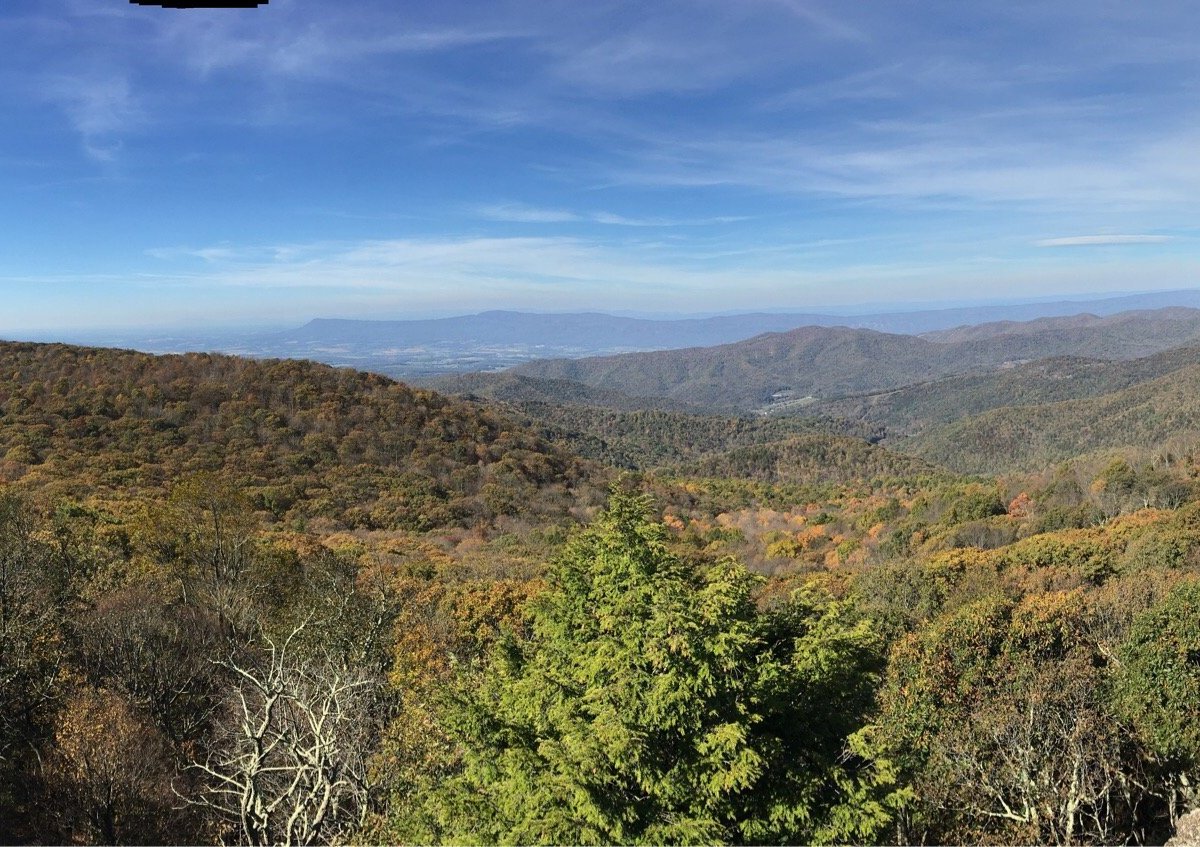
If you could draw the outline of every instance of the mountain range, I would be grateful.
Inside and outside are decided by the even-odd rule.
[[[306,358],[337,366],[350,366],[404,379],[433,377],[442,374],[500,370],[543,358],[569,358],[729,344],[769,332],[784,332],[806,326],[843,327],[909,335],[937,332],[990,321],[1030,321],[1038,318],[1072,316],[1085,312],[1102,317],[1128,311],[1180,307],[1200,307],[1200,291],[1173,291],[1111,297],[963,307],[832,314],[763,312],[706,317],[638,318],[595,313],[535,314],[500,310],[438,319],[400,320],[355,320],[319,318],[297,328],[273,331],[138,335],[89,334],[62,340],[83,344],[124,347],[154,353],[207,350],[260,358]]]
[[[722,468],[760,466],[773,480],[796,476],[786,468],[799,459],[787,440],[818,434],[863,438],[959,472],[992,473],[1040,469],[1064,459],[1102,451],[1189,450],[1200,430],[1200,309],[1167,308],[1102,315],[1087,314],[961,327],[914,336],[843,327],[806,327],[710,347],[531,362],[506,372],[443,377],[432,382],[437,389],[503,405],[530,423],[541,423],[547,436],[586,456],[609,456],[636,467],[675,462],[688,473],[721,476]],[[719,438],[709,436],[704,414],[796,422],[787,428],[748,430],[722,446],[731,453],[722,458]],[[686,449],[689,435],[706,449]]]
[[[839,327],[804,327],[784,333],[770,333],[728,345],[576,359],[559,359],[530,362],[514,370],[519,375],[580,383],[591,388],[636,396],[660,398],[704,408],[736,408],[746,411],[792,411],[817,402],[892,389],[953,375],[985,372],[1050,357],[1073,356],[1113,360],[1132,359],[1200,341],[1200,310],[1175,308],[1129,312],[1105,317],[1090,315],[1042,319],[1032,324],[992,324],[918,337]]]

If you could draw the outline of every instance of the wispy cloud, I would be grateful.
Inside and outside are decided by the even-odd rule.
[[[1015,114],[1001,119],[982,114],[973,122],[864,126],[853,136],[832,140],[740,134],[693,139],[664,135],[637,157],[613,166],[612,177],[617,184],[683,188],[721,187],[775,194],[914,205],[993,207],[1003,204],[1058,210],[1111,211],[1135,208],[1195,208],[1200,184],[1200,161],[1183,151],[1194,150],[1197,134],[1189,128],[1179,132],[1120,138],[1076,126],[1062,118],[1046,121],[1057,125],[1066,140],[1054,146],[1027,129],[1043,117],[1033,111],[1024,119]]]
[[[151,251],[157,256],[203,257],[208,264],[201,272],[181,272],[175,277],[194,287],[303,288],[385,291],[430,303],[465,290],[490,301],[536,305],[543,296],[562,303],[585,302],[594,307],[620,302],[671,308],[676,298],[709,300],[717,307],[755,297],[774,306],[817,296],[826,303],[880,298],[880,285],[919,283],[934,291],[949,278],[1009,279],[1035,293],[1044,293],[1037,281],[1047,279],[1036,267],[1016,266],[1006,269],[984,260],[939,265],[915,260],[901,262],[841,261],[829,266],[813,266],[802,253],[782,253],[750,267],[736,257],[714,257],[649,242],[615,246],[573,237],[511,237],[449,238],[430,237],[209,247]],[[1123,275],[1127,286],[1129,268],[1106,261],[1098,263],[1089,281],[1111,289]],[[1195,262],[1162,264],[1171,285],[1198,269]],[[1070,290],[1069,279],[1054,277],[1060,291]],[[148,273],[149,277],[172,278],[170,270]],[[850,253],[862,253],[850,244]]]
[[[725,215],[703,218],[636,217],[631,217],[603,212],[597,212],[590,215],[589,220],[599,224],[634,227],[692,227],[709,226],[734,223],[752,219],[748,215]]]
[[[1041,239],[1033,243],[1038,247],[1067,247],[1159,244],[1168,242],[1172,240],[1171,236],[1140,234],[1103,234],[1062,237]]]
[[[473,213],[486,220],[511,223],[550,224],[572,224],[587,223],[608,226],[646,228],[697,227],[733,223],[748,220],[749,216],[729,215],[702,218],[634,217],[603,211],[579,212],[563,209],[543,208],[517,203],[506,203],[472,207]]]
[[[613,247],[574,237],[486,237],[478,238],[409,238],[231,247],[222,245],[206,248],[166,248],[147,251],[155,258],[203,258],[213,266],[199,275],[188,273],[183,278],[203,280],[205,285],[265,287],[320,287],[371,288],[423,294],[469,289],[479,292],[518,292],[536,290],[566,298],[583,293],[599,298],[617,291],[658,298],[670,292],[682,295],[688,288],[733,289],[741,274],[729,269],[688,267],[686,257],[670,254],[653,245]],[[794,283],[811,274],[782,269],[762,274],[778,282],[785,278]]]
[[[583,221],[584,217],[574,212],[561,209],[541,208],[515,203],[476,206],[472,211],[481,218],[500,222],[545,224],[572,223]]]
[[[861,42],[868,42],[872,40],[866,32],[849,24],[845,21],[822,9],[821,5],[811,0],[765,0],[765,2],[780,6],[802,20],[815,26],[823,33],[842,40]]]
[[[43,90],[46,97],[60,106],[80,138],[87,155],[98,161],[111,163],[122,145],[122,136],[141,122],[144,116],[131,88],[128,78],[121,74],[86,74],[88,75],[54,77],[45,81]]]
[[[150,248],[144,251],[146,255],[152,258],[167,261],[176,261],[180,259],[197,259],[207,262],[227,261],[239,258],[239,252],[231,247],[220,246],[201,248],[175,247]]]
[[[335,13],[318,22],[298,16],[285,16],[282,22],[274,21],[275,26],[258,28],[239,23],[234,19],[184,17],[162,28],[157,36],[162,45],[175,52],[175,57],[203,76],[226,70],[253,71],[263,76],[284,77],[343,76],[350,80],[366,61],[409,56],[417,56],[479,46],[522,37],[523,32],[502,30],[439,27],[397,30],[395,18],[372,19],[367,23]]]

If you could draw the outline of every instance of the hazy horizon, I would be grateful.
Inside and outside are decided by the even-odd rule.
[[[371,318],[332,314],[318,315],[291,321],[249,321],[211,322],[201,326],[189,322],[16,328],[0,326],[0,337],[9,340],[52,341],[101,340],[108,338],[145,338],[157,335],[166,335],[240,338],[252,333],[267,333],[298,328],[317,320],[399,322],[462,318],[494,312],[551,315],[592,314],[655,321],[679,321],[761,314],[807,314],[835,317],[858,318],[877,315],[980,309],[994,307],[1068,303],[1086,304],[1129,297],[1196,293],[1200,297],[1200,288],[1137,292],[1125,291],[1009,298],[1000,297],[934,301],[899,301],[807,308],[769,307],[690,312],[646,311],[611,309],[472,309],[466,307],[414,314],[375,315]]]

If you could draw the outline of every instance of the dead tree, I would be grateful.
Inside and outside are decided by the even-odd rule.
[[[373,681],[341,670],[332,662],[293,659],[288,648],[301,630],[299,626],[281,647],[270,642],[264,668],[256,669],[243,660],[230,659],[221,663],[237,682],[225,728],[208,758],[193,765],[206,785],[198,802],[221,819],[223,839],[251,845],[303,845],[343,841],[365,819],[371,792],[366,763],[373,735],[368,719]]]

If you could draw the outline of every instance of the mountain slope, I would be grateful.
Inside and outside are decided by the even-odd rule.
[[[938,340],[840,327],[804,327],[784,333],[773,333],[727,345],[581,359],[532,361],[513,370],[519,375],[565,380],[640,397],[665,397],[676,402],[709,407],[768,408],[882,391],[953,375],[983,372],[1047,357],[1078,356],[1107,359],[1135,358],[1200,340],[1200,311],[1170,309],[1159,312],[1141,312],[1107,318],[1069,321],[1066,327],[1051,322],[1013,330],[986,329],[963,336],[937,336]]]
[[[373,375],[300,361],[258,361],[208,354],[157,356],[117,350],[0,342],[0,479],[82,497],[99,490],[127,490],[152,497],[182,475],[211,471],[245,488],[263,509],[288,520],[322,519],[343,525],[421,529],[486,520],[501,514],[565,512],[564,492],[586,480],[587,470],[578,460],[497,413]]]
[[[889,477],[912,478],[946,474],[920,457],[906,455],[854,438],[821,434],[808,434],[769,443],[735,448],[680,465],[677,470],[681,475],[711,478],[730,478],[749,479],[772,484],[851,484]]]
[[[1200,362],[1200,348],[1184,347],[1129,361],[1113,361],[1067,357],[1050,358],[985,373],[951,377],[888,391],[814,404],[804,409],[805,413],[846,419],[886,431],[888,437],[918,434],[928,426],[943,424],[1005,406],[1030,405],[1094,397],[1128,388]]]
[[[894,442],[896,448],[960,471],[993,473],[1017,470],[1040,470],[1046,466],[1092,451],[1126,448],[1165,450],[1200,442],[1200,364],[1190,364],[1162,377],[1101,396],[1039,405],[1004,407],[931,429],[911,439]]]
[[[816,434],[846,436],[862,441],[880,434],[844,421],[814,417],[721,417],[656,410],[620,411],[590,407],[521,403],[505,408],[506,412],[574,454],[624,468],[645,470],[692,461],[728,450],[771,443],[800,435]]]
[[[884,389],[940,375],[951,366],[944,347],[919,338],[843,328],[804,327],[785,333],[771,333],[731,345],[595,358],[532,362],[515,370],[517,374],[553,379],[563,379],[635,396],[666,397],[677,402],[709,407],[736,406],[749,409],[770,401],[773,395],[806,396],[832,396]]]

